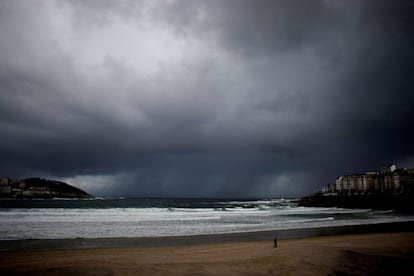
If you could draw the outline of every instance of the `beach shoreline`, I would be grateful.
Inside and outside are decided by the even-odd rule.
[[[414,232],[414,221],[400,221],[394,222],[370,224],[319,227],[261,231],[241,232],[218,234],[189,235],[185,236],[140,237],[99,238],[56,239],[36,239],[14,240],[0,240],[0,252],[15,251],[35,251],[81,249],[97,249],[101,248],[134,247],[163,246],[181,246],[198,245],[220,243],[231,243],[249,241],[272,241],[275,237],[279,240],[325,236],[353,234],[380,233],[403,232]]]
[[[0,252],[0,274],[5,275],[188,275],[391,275],[406,275],[413,271],[412,266],[414,259],[414,231],[406,229],[398,231],[382,229],[384,230],[362,233],[348,233],[284,239],[278,240],[278,247],[274,249],[273,240],[218,241],[196,244],[168,245],[147,245],[116,247],[50,249],[6,251]]]

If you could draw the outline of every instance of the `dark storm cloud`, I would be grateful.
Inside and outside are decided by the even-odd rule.
[[[243,1],[190,1],[190,4],[176,0],[166,6],[163,2],[160,6],[155,6],[158,19],[165,20],[177,29],[178,33],[199,33],[213,39],[217,39],[232,51],[236,51],[249,55],[255,55],[263,52],[269,57],[277,55],[279,51],[294,51],[311,43],[316,43],[334,30],[342,21],[340,11],[325,1]]]
[[[412,142],[414,133],[409,124],[412,120],[413,30],[413,5],[408,1],[197,1],[65,1],[29,3],[21,1],[3,1],[0,5],[0,125],[2,130],[0,167],[2,174],[14,177],[41,176],[58,177],[100,195],[258,197],[302,195],[330,182],[340,174],[374,169],[389,162],[414,167]]]

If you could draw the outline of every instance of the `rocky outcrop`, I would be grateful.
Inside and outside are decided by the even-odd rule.
[[[410,212],[414,212],[414,193],[405,193],[407,194],[389,195],[349,195],[343,196],[339,195],[333,196],[328,196],[321,194],[316,194],[304,197],[298,202],[298,206],[313,207],[329,207],[352,208],[367,208],[387,210],[396,210]]]

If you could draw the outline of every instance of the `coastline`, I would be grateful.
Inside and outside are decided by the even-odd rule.
[[[369,208],[375,210],[395,210],[406,213],[414,214],[414,207],[412,203],[414,200],[414,192],[398,194],[397,195],[381,194],[355,195],[332,195],[316,194],[303,197],[298,201],[298,206],[311,207],[327,207],[350,208]]]
[[[80,249],[124,248],[133,247],[148,247],[205,245],[210,244],[262,241],[271,241],[275,238],[282,240],[323,236],[358,234],[377,233],[408,232],[414,232],[414,221],[397,221],[384,223],[322,227],[274,230],[243,232],[216,234],[177,236],[147,237],[138,237],[132,238],[128,237],[110,238],[88,238],[66,239],[34,239],[12,240],[0,240],[0,252],[27,251],[69,250]]]
[[[414,258],[414,232],[411,225],[396,224],[392,227],[383,225],[376,229],[346,229],[344,233],[341,229],[322,230],[322,235],[281,239],[277,248],[273,248],[273,240],[253,240],[231,241],[228,236],[221,236],[222,241],[204,239],[198,244],[188,244],[189,240],[181,241],[182,245],[147,245],[112,247],[51,249],[31,250],[27,251],[23,250],[0,252],[0,273],[6,275],[356,275],[405,275],[411,271]],[[199,238],[192,237],[193,242]],[[338,235],[334,230],[340,230]]]

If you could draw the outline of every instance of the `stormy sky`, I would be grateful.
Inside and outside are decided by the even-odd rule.
[[[98,196],[181,197],[299,197],[316,190],[343,174],[376,170],[381,166],[394,163],[401,167],[414,167],[414,58],[414,5],[412,1],[365,0],[343,1],[326,0],[252,1],[213,0],[163,1],[106,1],[102,0],[76,1],[45,0],[33,1],[0,0],[0,175],[16,178],[37,176],[65,181]]]

